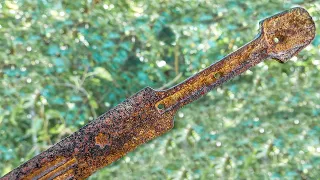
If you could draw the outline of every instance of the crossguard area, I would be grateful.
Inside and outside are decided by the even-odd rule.
[[[297,7],[287,11],[277,14],[266,19],[260,22],[261,35],[265,38],[268,47],[267,52],[270,57],[278,60],[283,63],[287,61],[299,52],[313,40],[315,35],[315,24],[308,12],[304,8]]]

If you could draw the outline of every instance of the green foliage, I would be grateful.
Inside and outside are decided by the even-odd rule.
[[[0,175],[4,174],[79,128],[134,93],[146,86],[161,87],[177,77],[177,83],[190,76],[251,40],[257,33],[259,19],[301,4],[311,13],[319,27],[320,3],[316,1],[276,1],[270,4],[268,0],[254,1],[164,1],[81,0],[74,1],[60,0],[9,0],[0,2],[0,98]],[[320,175],[320,96],[319,92],[320,64],[320,41],[318,27],[316,40],[285,66],[272,60],[263,63],[183,109],[177,115],[174,129],[165,135],[142,146],[125,157],[93,175],[91,179],[211,179],[219,178],[234,179],[318,179]]]

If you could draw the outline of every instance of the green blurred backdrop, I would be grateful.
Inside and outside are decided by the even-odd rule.
[[[320,2],[299,0],[289,1],[271,1],[267,0],[247,1],[202,0],[198,1],[148,0],[127,1],[121,0],[1,0],[0,6],[0,176],[44,150],[144,87],[165,88],[176,84],[233,51],[255,37],[258,32],[258,21],[264,18],[295,6],[305,7],[313,17],[318,27],[320,19]],[[90,179],[212,179],[216,178],[233,179],[320,179],[320,173],[320,39],[318,28],[316,39],[308,47],[286,64],[281,64],[272,60],[268,60],[181,110],[176,116],[174,129],[165,135],[140,147],[120,160],[94,174]]]

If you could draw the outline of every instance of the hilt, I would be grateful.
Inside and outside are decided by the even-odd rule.
[[[315,25],[309,13],[304,9],[298,7],[272,16],[260,22],[260,32],[256,38],[236,51],[228,55],[218,62],[201,71],[180,84],[170,89],[159,92],[164,98],[156,104],[160,112],[164,113],[172,110],[172,109],[176,110],[202,96],[212,89],[218,86],[232,78],[240,74],[264,60],[270,58],[274,58],[281,62],[285,62],[290,58],[298,53],[314,39],[315,33]]]

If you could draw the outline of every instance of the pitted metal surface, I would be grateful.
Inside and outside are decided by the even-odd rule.
[[[315,24],[307,11],[302,8],[293,8],[294,9],[275,15],[260,22],[260,32],[254,40],[219,61],[174,87],[167,90],[158,91],[148,87],[129,98],[114,108],[105,113],[98,118],[71,135],[12,171],[0,179],[2,180],[23,179],[84,179],[88,177],[97,170],[115,161],[134,149],[138,146],[172,129],[174,115],[178,109],[204,95],[209,91],[266,59],[271,58],[277,59],[281,62],[285,62],[300,51],[312,41],[315,35]]]

